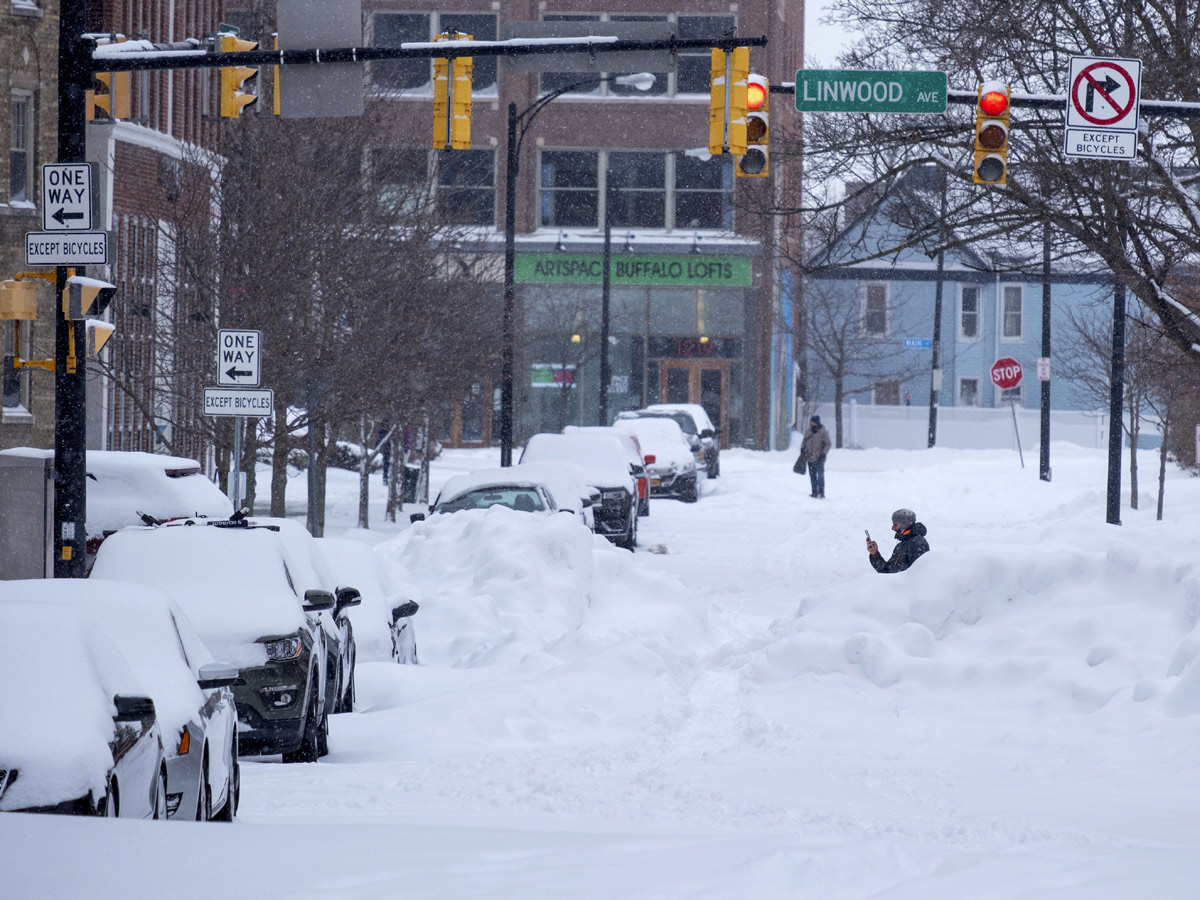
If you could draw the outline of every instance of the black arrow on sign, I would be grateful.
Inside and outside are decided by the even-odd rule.
[[[230,378],[246,377],[250,377],[254,374],[252,370],[237,370],[236,367],[232,367],[224,373]]]
[[[64,208],[61,208],[53,214],[52,218],[57,221],[61,225],[65,225],[66,220],[82,220],[84,216],[83,212],[67,213]]]
[[[1085,111],[1089,113],[1093,113],[1095,89],[1096,85],[1089,81],[1086,91],[1085,102]],[[1111,95],[1113,91],[1122,85],[1106,73],[1104,81],[1099,86],[1106,95]]]

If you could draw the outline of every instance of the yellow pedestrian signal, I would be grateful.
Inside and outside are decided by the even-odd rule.
[[[232,66],[220,68],[220,117],[225,118],[240,117],[242,110],[257,102],[256,83],[259,72],[258,68],[242,66]],[[231,34],[220,34],[219,39],[219,49],[221,53],[236,52],[249,52],[258,48],[258,42],[243,40]]]
[[[0,282],[0,320],[33,321],[37,319],[37,296],[36,285],[31,282],[12,280]]]
[[[473,70],[473,57],[455,57],[451,58],[434,58],[434,97],[432,146],[436,149],[469,149],[471,145]],[[473,40],[473,36],[456,32],[437,34],[436,41],[455,40]]]
[[[102,316],[115,295],[116,287],[108,282],[82,276],[70,276],[62,293],[62,310],[64,317],[69,320],[78,320]]]
[[[769,83],[765,77],[757,74],[749,74],[747,80],[747,98],[746,131],[747,147],[744,154],[739,158],[735,171],[738,177],[767,177],[769,173]]]
[[[710,120],[709,151],[713,156],[728,153],[740,156],[746,152],[747,79],[749,75],[749,47],[737,47],[728,53],[716,48],[712,49],[710,91]]]
[[[1007,178],[1007,161],[1009,145],[1009,131],[1011,94],[1009,86],[997,81],[991,81],[977,87],[973,180],[975,184],[1005,185]]]
[[[93,358],[97,357],[100,351],[115,332],[115,326],[109,323],[93,319],[89,319],[86,324],[86,355]]]
[[[94,121],[98,110],[103,112],[109,120],[126,119],[131,118],[131,72],[104,73],[94,73],[93,77],[102,89],[87,89],[86,94],[85,117],[86,121]]]

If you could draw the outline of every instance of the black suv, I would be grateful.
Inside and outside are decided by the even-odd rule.
[[[343,651],[353,661],[352,634],[348,648],[341,643],[338,620],[344,608],[361,602],[354,589],[336,589],[314,562],[318,550],[306,555],[296,529],[312,541],[301,525],[285,520],[234,518],[227,520],[183,520],[142,528],[126,528],[110,536],[99,549],[91,577],[138,583],[156,587],[170,595],[184,610],[211,651],[239,666],[239,682],[234,688],[238,717],[239,752],[243,755],[283,754],[284,762],[313,761],[327,752],[328,715],[343,705],[348,678],[342,669]]]

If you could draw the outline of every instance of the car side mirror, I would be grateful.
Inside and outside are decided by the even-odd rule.
[[[414,513],[410,515],[410,523],[414,523],[426,520],[426,515],[423,513]]]
[[[336,600],[338,613],[345,608],[361,604],[362,597],[360,591],[353,587],[345,586],[347,587],[339,587],[336,591]]]
[[[238,668],[230,664],[218,662],[204,664],[200,668],[197,683],[200,688],[205,690],[210,689],[235,686],[241,680]]]
[[[715,429],[704,429],[700,434],[701,438],[712,438],[716,436],[719,432]]]
[[[583,508],[588,508],[597,505],[601,502],[601,496],[599,491],[592,491],[586,498],[582,498],[582,504]]]
[[[332,609],[335,605],[336,599],[333,593],[329,591],[321,589],[310,589],[305,592],[304,599],[304,610],[307,612],[317,612]]]
[[[645,455],[644,460],[647,465],[652,464],[656,461],[656,454]]]
[[[150,697],[138,696],[116,695],[113,700],[117,713],[116,718],[121,721],[140,721],[148,718],[153,719],[156,713],[154,702]]]
[[[419,609],[419,604],[410,600],[396,607],[392,611],[392,623],[395,624],[401,619],[413,616]]]

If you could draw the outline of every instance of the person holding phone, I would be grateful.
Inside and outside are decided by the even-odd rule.
[[[871,539],[868,530],[866,542],[870,563],[877,572],[887,574],[903,571],[907,569],[922,555],[930,551],[930,547],[926,538],[927,528],[917,520],[915,512],[909,509],[901,508],[893,512],[891,527],[897,543],[890,557],[885,560],[879,552],[877,543]]]

